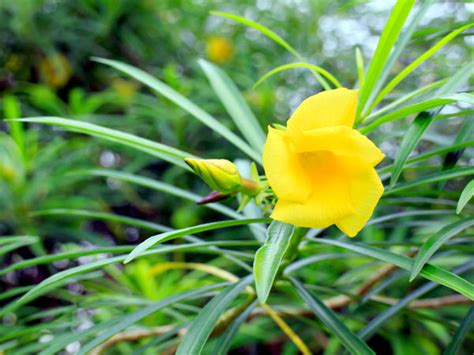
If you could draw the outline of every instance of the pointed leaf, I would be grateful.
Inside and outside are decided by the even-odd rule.
[[[410,278],[411,282],[420,272],[423,267],[429,260],[432,255],[445,243],[450,239],[458,234],[465,229],[470,227],[470,226],[474,225],[474,219],[468,218],[450,224],[444,227],[426,240],[420,249],[415,259],[411,273]]]
[[[310,293],[297,279],[290,277],[290,281],[294,284],[296,291],[313,312],[340,340],[347,350],[354,354],[375,354],[375,352],[360,338],[356,335],[338,318],[334,312],[330,309],[319,299]]]
[[[160,243],[188,235],[219,229],[257,223],[267,222],[269,220],[261,217],[256,219],[244,219],[215,222],[208,223],[167,232],[150,237],[141,243],[129,254],[124,262],[127,263],[140,256],[153,246]]]
[[[265,304],[276,276],[280,268],[281,263],[290,243],[291,238],[295,232],[295,228],[291,225],[277,221],[272,221],[267,230],[266,239],[263,245],[256,253],[253,268],[257,293],[260,303]]]
[[[458,214],[460,214],[466,205],[467,204],[474,194],[474,180],[471,180],[466,186],[462,192],[457,205],[456,212]]]
[[[257,119],[253,113],[242,95],[235,84],[227,74],[215,65],[200,58],[199,63],[211,84],[216,94],[219,98],[236,125],[243,135],[255,150],[262,154],[263,147],[265,140],[265,135]]]
[[[420,140],[423,134],[427,129],[433,120],[434,114],[435,113],[421,112],[415,119],[411,124],[409,128],[405,134],[402,141],[393,165],[389,188],[391,189],[395,184],[397,182],[405,163],[409,156]]]
[[[112,67],[141,82],[165,97],[189,113],[204,124],[219,134],[256,161],[261,163],[261,159],[260,155],[238,136],[205,111],[169,86],[142,70],[124,63],[117,61],[101,58],[93,58],[95,61]]]
[[[206,305],[201,311],[191,325],[188,331],[183,338],[176,352],[176,355],[180,355],[201,354],[203,348],[207,341],[219,318],[231,304],[253,280],[252,276],[249,275],[238,282],[227,287],[210,301]]]

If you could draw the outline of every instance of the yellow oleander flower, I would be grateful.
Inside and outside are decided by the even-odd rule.
[[[208,58],[214,62],[219,64],[224,63],[228,61],[232,58],[233,54],[233,47],[231,43],[225,38],[220,36],[214,36],[210,37],[207,43],[207,52]]]
[[[347,235],[353,237],[361,230],[372,214],[375,207],[383,192],[383,186],[374,168],[385,156],[368,138],[352,128],[355,119],[358,91],[341,88],[320,93],[305,99],[288,121],[287,130],[270,128],[263,152],[263,164],[268,181],[278,199],[271,218],[301,227],[316,228],[324,228],[334,224]]]

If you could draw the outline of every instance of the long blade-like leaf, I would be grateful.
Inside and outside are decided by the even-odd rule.
[[[155,304],[149,306],[132,313],[123,318],[121,321],[106,329],[99,335],[95,339],[84,345],[78,355],[88,354],[90,350],[91,350],[112,336],[137,322],[142,319],[168,306],[181,301],[206,296],[210,292],[226,284],[217,284],[208,286],[171,296],[160,301]]]
[[[297,292],[307,305],[322,322],[333,332],[334,332],[344,346],[353,354],[375,354],[375,352],[361,339],[350,330],[336,315],[333,311],[326,306],[323,302],[313,295],[308,292],[301,282],[294,278],[290,277],[291,282],[293,283]]]
[[[437,52],[445,45],[454,38],[460,33],[469,28],[473,26],[473,24],[469,24],[457,29],[453,31],[438,42],[432,47],[411,63],[386,85],[386,86],[380,93],[369,108],[368,111],[370,112],[372,108],[376,106],[389,93],[407,76],[416,68],[433,55]]]
[[[261,163],[261,156],[243,140],[231,131],[208,113],[196,105],[188,99],[164,83],[142,70],[124,63],[117,61],[101,58],[94,58],[94,60],[100,63],[108,65],[141,82],[165,97],[189,113],[204,124],[225,138],[257,162]]]
[[[216,66],[200,58],[199,63],[211,84],[216,94],[219,98],[236,125],[242,134],[257,152],[262,152],[265,139],[265,135],[257,119],[253,113],[242,95],[239,91],[235,84],[226,73]]]
[[[262,218],[255,219],[244,219],[213,222],[185,228],[156,235],[147,239],[135,247],[133,251],[128,256],[124,263],[128,263],[141,255],[150,248],[155,245],[161,243],[184,236],[213,230],[231,227],[246,225],[256,223],[268,222],[268,219]]]
[[[398,180],[407,159],[409,155],[416,146],[420,140],[423,134],[427,129],[433,120],[434,113],[425,112],[421,112],[415,119],[411,124],[409,128],[405,134],[402,141],[398,152],[394,162],[390,181],[389,188],[392,188]]]
[[[474,306],[472,306],[461,323],[443,354],[444,355],[457,355],[461,345],[465,337],[474,323]]]
[[[46,124],[63,127],[67,129],[97,137],[101,138],[121,144],[147,153],[189,170],[189,167],[184,163],[184,159],[188,157],[192,157],[192,154],[143,138],[127,133],[81,121],[55,117],[36,117],[32,118],[23,118],[19,121]]]
[[[474,194],[474,180],[471,180],[465,187],[462,192],[457,205],[456,212],[458,214],[460,214],[466,205],[472,197]]]
[[[422,246],[419,251],[415,259],[411,273],[410,277],[410,281],[416,278],[419,273],[423,267],[429,260],[432,255],[446,242],[451,238],[455,236],[465,229],[470,227],[470,226],[474,225],[474,219],[468,218],[447,225],[427,239]]]
[[[335,240],[319,238],[310,239],[318,243],[337,246],[358,253],[369,256],[374,258],[397,266],[403,269],[411,271],[413,266],[413,261],[411,258],[393,253],[389,251],[360,243],[350,242],[344,242],[339,240]],[[419,274],[425,278],[452,289],[474,301],[474,285],[468,281],[456,275],[445,269],[430,264],[426,264]]]
[[[372,62],[371,62],[364,80],[364,84],[361,88],[358,106],[358,117],[363,110],[385,66],[391,50],[398,38],[401,30],[411,10],[415,3],[415,0],[398,0],[393,9],[378,42],[373,58]]]
[[[278,44],[287,50],[295,56],[299,61],[304,61],[303,56],[299,53],[289,44],[274,32],[268,28],[256,22],[237,15],[220,11],[211,11],[210,13],[214,15],[224,17],[240,23],[252,28],[258,31]],[[329,90],[331,88],[326,81],[318,72],[313,70],[313,73],[321,85],[325,90]]]
[[[201,311],[194,321],[185,335],[176,352],[176,355],[180,355],[201,354],[203,348],[207,341],[219,318],[233,301],[241,294],[245,287],[247,287],[253,280],[251,274],[238,282],[225,288],[222,292],[212,299]]]
[[[260,249],[256,253],[253,268],[257,294],[259,300],[261,304],[265,304],[276,276],[280,268],[281,263],[290,243],[290,242],[295,230],[294,226],[278,221],[273,221],[267,229],[266,240]]]
[[[324,69],[316,65],[311,64],[307,63],[288,63],[290,64],[285,64],[277,67],[268,72],[258,79],[258,81],[254,84],[254,88],[260,85],[264,81],[276,74],[283,71],[291,69],[301,68],[305,68],[310,69],[319,73],[325,77],[336,87],[341,87],[341,85],[337,79],[330,73]]]

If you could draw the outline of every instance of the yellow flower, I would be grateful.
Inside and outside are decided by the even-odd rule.
[[[208,39],[207,46],[207,50],[208,58],[212,60],[213,62],[218,63],[224,63],[228,61],[232,58],[233,54],[233,47],[231,43],[225,38],[220,36],[214,36]]]
[[[302,227],[317,228],[324,228],[334,224],[347,235],[353,237],[362,229],[371,215],[383,192],[383,186],[374,168],[384,157],[383,153],[366,137],[353,128],[357,103],[358,91],[342,88],[323,92],[307,98],[296,110],[288,121],[287,130],[270,128],[263,154],[263,164],[269,184],[279,199],[271,216],[274,219]]]

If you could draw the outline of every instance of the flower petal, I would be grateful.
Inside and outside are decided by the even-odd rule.
[[[365,136],[356,130],[345,126],[338,126],[336,127],[329,127],[302,132],[295,130],[292,133],[291,138],[294,143],[296,151],[300,152],[323,151],[330,151],[337,155],[355,157],[363,160],[373,166],[377,165],[380,161],[384,159],[384,155],[376,145]]]
[[[354,123],[358,96],[358,90],[351,90],[344,88],[325,91],[312,96],[304,100],[292,115],[287,124],[290,131],[296,128],[303,131],[326,127],[343,126],[352,127]]]
[[[383,193],[384,188],[382,183],[374,168],[357,159],[346,159],[345,163],[351,175],[348,181],[352,202],[355,208],[355,213],[344,217],[338,220],[336,224],[338,228],[350,237],[354,237],[365,225],[371,216],[379,200]]]
[[[306,202],[295,202],[280,198],[276,205],[271,217],[274,219],[296,225],[301,227],[320,228],[324,228],[347,216],[349,216],[355,212],[354,208],[351,202],[350,190],[346,182],[347,178],[345,167],[340,164],[340,160],[332,154],[328,152],[301,154],[299,158],[303,167],[310,178],[314,186],[314,191]]]
[[[309,197],[313,190],[313,186],[308,176],[303,169],[298,159],[297,155],[293,150],[292,144],[288,137],[286,132],[269,127],[269,131],[263,152],[263,163],[266,175],[269,183],[276,195],[280,198],[292,201],[303,202]]]

